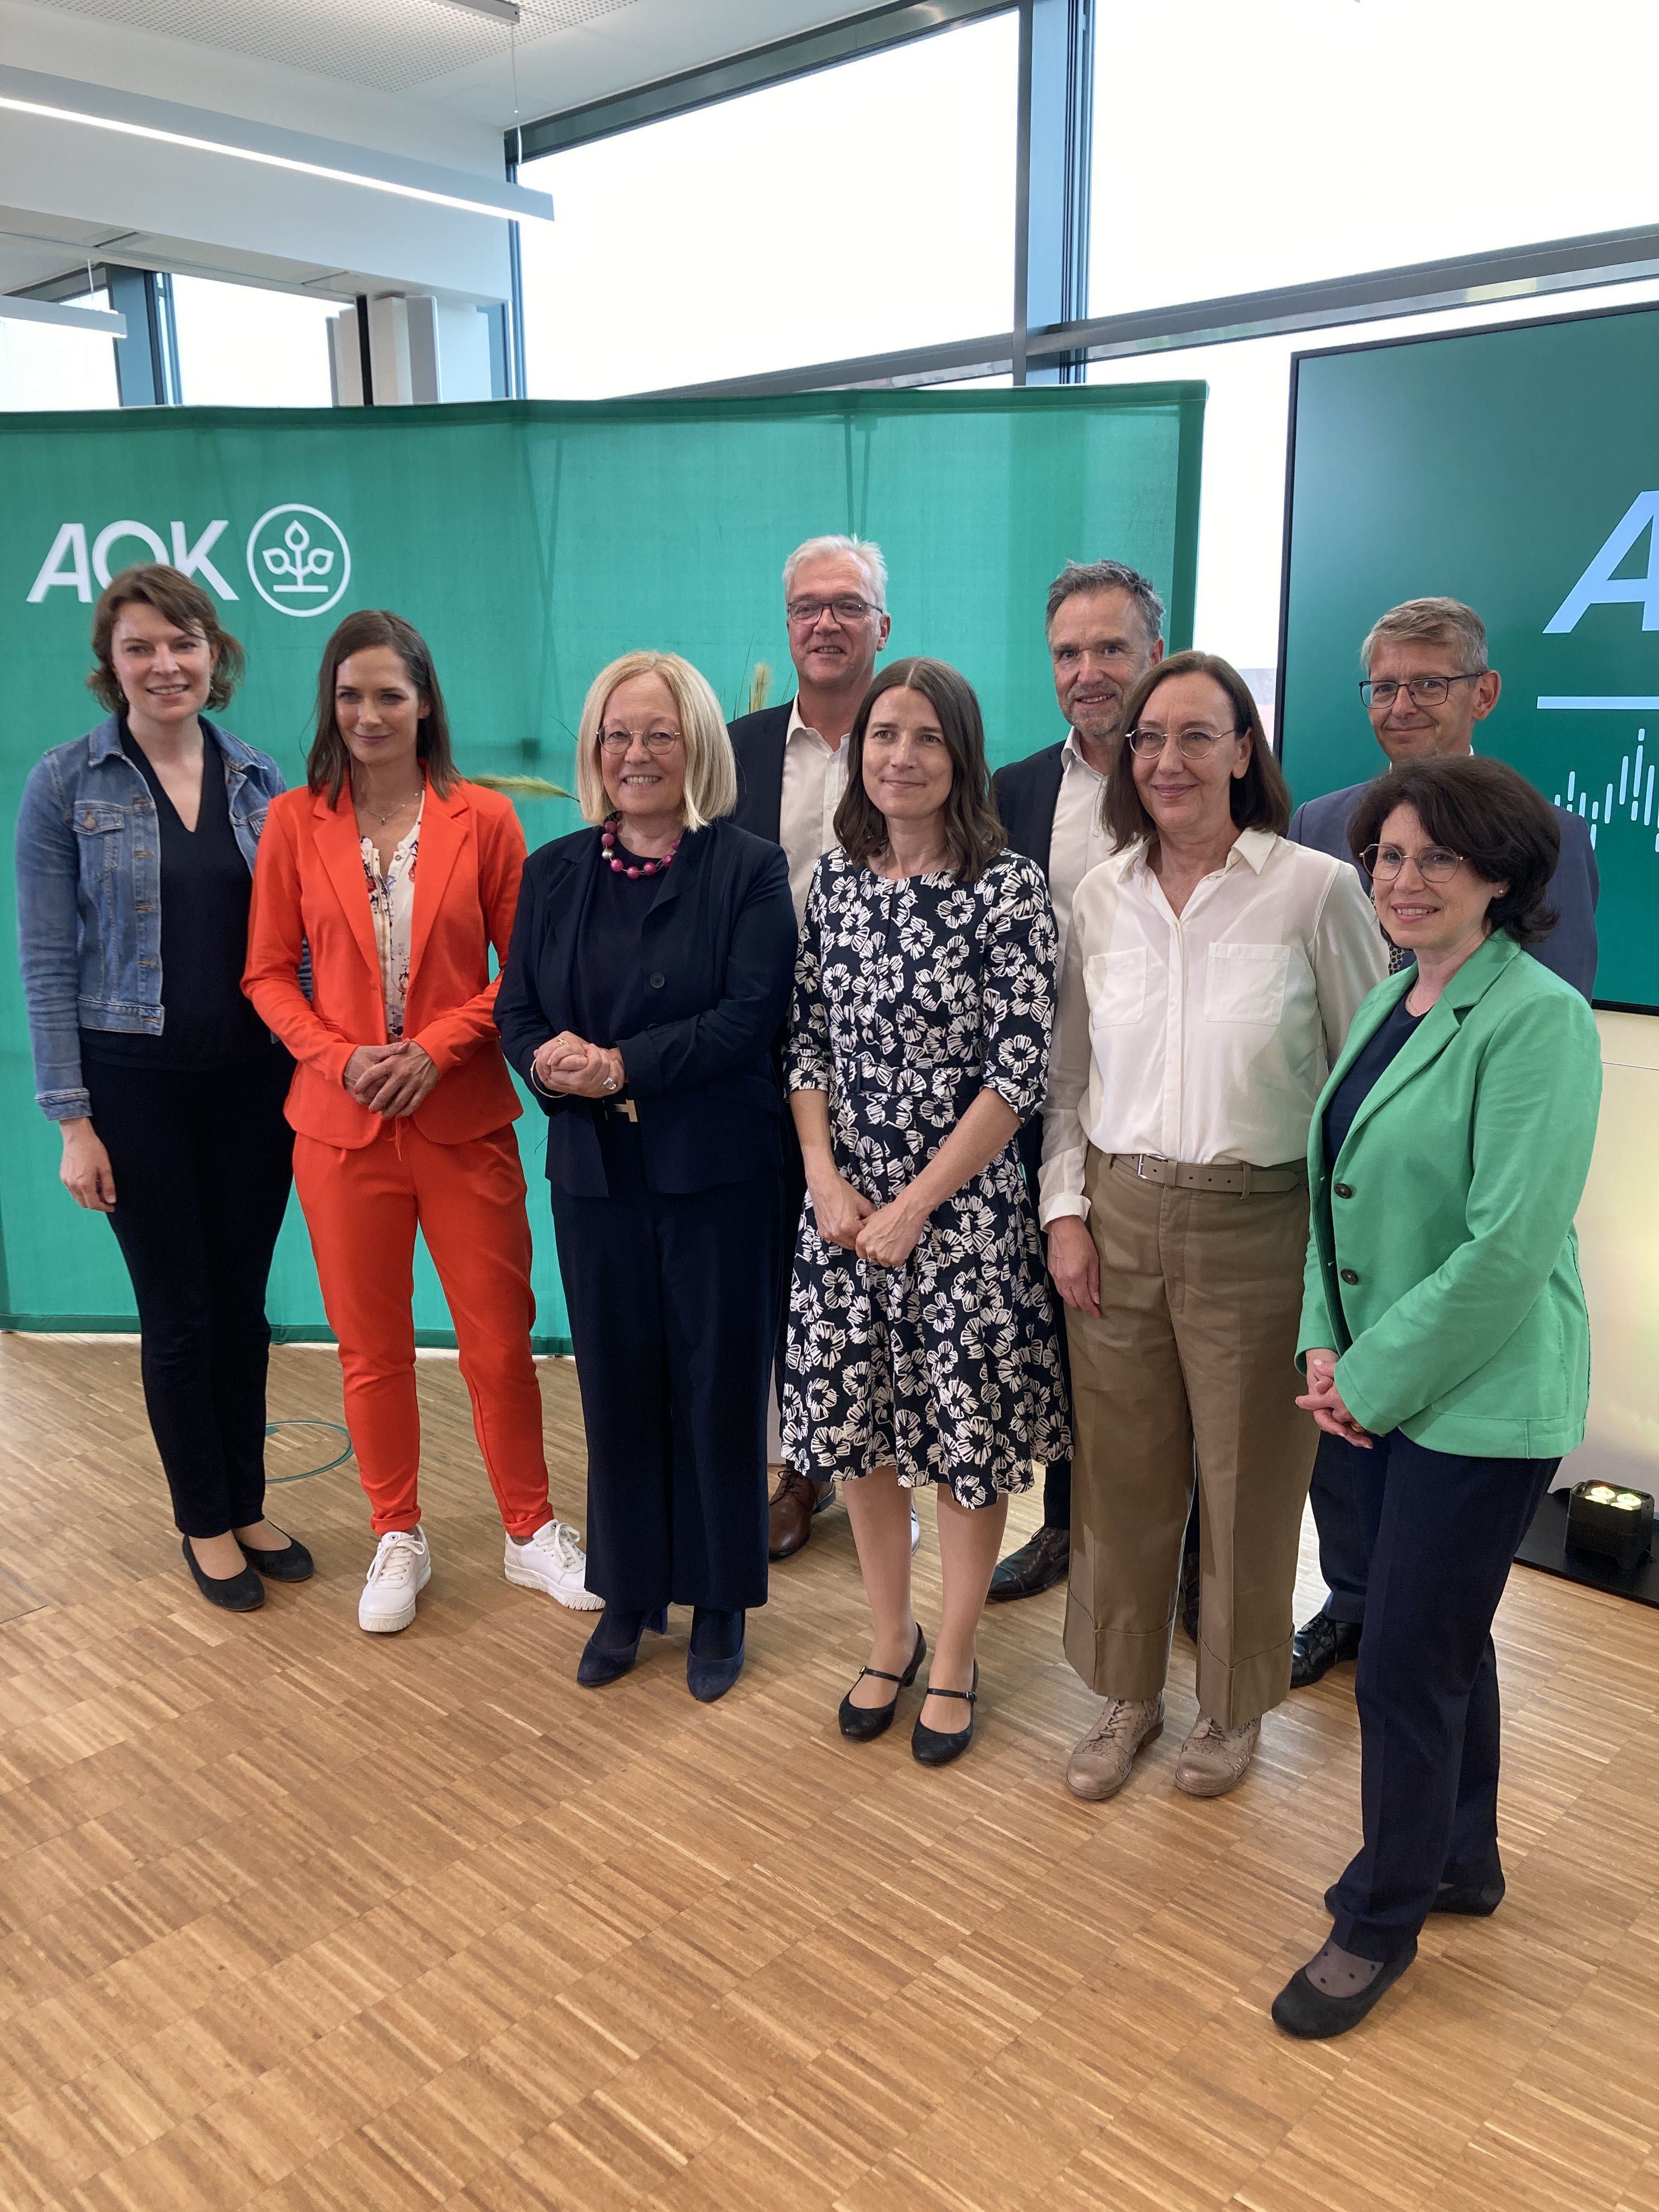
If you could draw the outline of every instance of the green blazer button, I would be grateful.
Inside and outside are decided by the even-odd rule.
[[[1333,1187],[1334,1195],[1344,1200],[1353,1196],[1352,1187],[1344,1182],[1337,1182]]]
[[[1357,1285],[1360,1279],[1357,1272],[1348,1267],[1344,1267],[1340,1270],[1340,1279],[1346,1284]]]

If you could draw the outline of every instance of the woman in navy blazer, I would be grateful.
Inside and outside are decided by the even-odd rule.
[[[528,860],[495,1012],[507,1055],[548,1113],[547,1174],[582,1394],[589,1465],[588,1585],[605,1603],[577,1671],[580,1683],[597,1687],[629,1671],[645,1627],[663,1630],[670,1602],[695,1607],[687,1666],[689,1687],[705,1702],[722,1695],[742,1670],[745,1610],[766,1601],[766,1413],[781,1266],[781,1104],[770,1048],[790,994],[797,934],[784,854],[725,819],[736,802],[736,769],[717,699],[702,675],[677,655],[639,651],[608,665],[590,687],[577,738],[577,788],[590,828],[544,847]]]

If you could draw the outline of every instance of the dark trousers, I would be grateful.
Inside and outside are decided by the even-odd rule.
[[[783,1142],[781,1231],[778,1246],[780,1259],[774,1363],[774,1385],[781,1419],[783,1402],[793,1265],[801,1216],[806,1201],[806,1184],[803,1158],[786,1098]]]
[[[587,1586],[619,1610],[648,1612],[672,1602],[725,1609],[757,1608],[767,1599],[766,1412],[775,1340],[782,1204],[778,1171],[695,1194],[665,1195],[647,1187],[638,1129],[614,1110],[600,1117],[609,1198],[574,1198],[554,1188],[552,1207],[580,1387],[588,1455]]]
[[[1356,1497],[1354,1463],[1371,1457],[1371,1454],[1322,1431],[1310,1490],[1310,1500],[1319,1541],[1320,1565],[1328,1592],[1322,1611],[1334,1620],[1356,1626],[1364,1623],[1366,1607],[1367,1549]]]
[[[109,1153],[118,1201],[110,1219],[134,1286],[141,1335],[141,1371],[150,1426],[170,1488],[175,1523],[183,1534],[206,1539],[258,1522],[264,1513],[267,1367],[270,1334],[264,1310],[268,1273],[290,1190],[293,1135],[282,1115],[293,1062],[276,1050],[254,1065],[198,1074],[85,1060],[94,1128]]]
[[[1559,1459],[1482,1458],[1431,1450],[1395,1431],[1353,1453],[1355,1499],[1369,1562],[1369,1603],[1358,1660],[1356,1695],[1361,1726],[1363,1846],[1340,1878],[1334,1929],[1336,1942],[1362,1957],[1388,1961],[1416,1937],[1443,1880],[1478,1882],[1498,1870],[1497,1802],[1500,1752],[1499,1695],[1491,1626],[1516,1549],[1559,1463]]]
[[[1071,1527],[1072,1462],[1070,1456],[1046,1464],[1042,1496],[1044,1528],[1069,1531]],[[1042,1117],[1039,1111],[1022,1126],[1017,1145],[1033,1212],[1039,1212],[1039,1183],[1042,1138]],[[1068,1425],[1072,1417],[1072,1383],[1067,1329],[1065,1325],[1063,1300],[1051,1277],[1049,1289],[1060,1325],[1056,1332]]]

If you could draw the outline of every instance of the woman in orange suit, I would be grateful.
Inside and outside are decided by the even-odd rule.
[[[419,1438],[412,1311],[412,1261],[416,1227],[423,1232],[453,1318],[479,1445],[506,1526],[506,1577],[582,1610],[597,1609],[575,1534],[554,1520],[549,1504],[539,1391],[532,1356],[531,1239],[514,1122],[520,1109],[498,1044],[489,951],[505,957],[517,902],[526,841],[509,802],[456,774],[441,693],[423,639],[396,614],[365,610],[343,621],[324,651],[307,789],[286,793],[270,806],[253,885],[245,992],[299,1063],[285,1109],[296,1134],[295,1176],[342,1363],[348,1422],[379,1542],[358,1606],[363,1630],[387,1633],[410,1626],[432,1568],[418,1501]],[[298,980],[306,948],[313,967],[309,1000]]]

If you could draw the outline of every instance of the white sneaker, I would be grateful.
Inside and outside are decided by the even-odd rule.
[[[921,1535],[919,1516],[915,1508],[912,1506],[910,1510],[910,1547],[913,1555],[919,1547]]]
[[[430,1553],[422,1528],[408,1532],[391,1532],[380,1537],[359,1602],[359,1627],[367,1632],[390,1633],[404,1630],[416,1618],[417,1595],[431,1579]]]
[[[603,1598],[586,1589],[586,1556],[574,1530],[556,1520],[549,1522],[522,1543],[507,1535],[505,1548],[505,1575],[509,1583],[544,1592],[568,1608],[581,1611],[597,1611],[603,1608]]]

